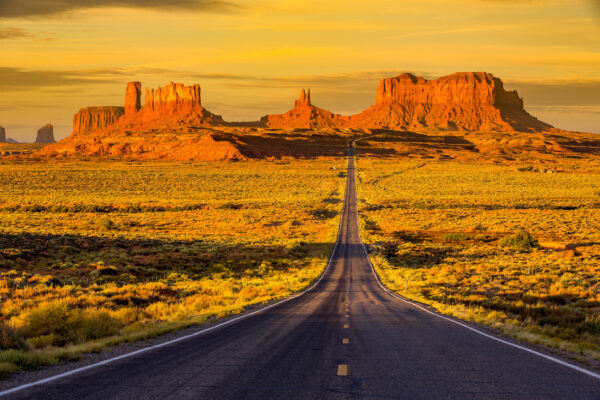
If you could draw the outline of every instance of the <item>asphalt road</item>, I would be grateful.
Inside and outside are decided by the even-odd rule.
[[[6,398],[19,399],[285,399],[337,399],[356,398],[379,399],[600,399],[600,380],[524,351],[490,339],[451,322],[430,314],[393,297],[380,286],[370,267],[359,235],[353,152],[350,148],[347,187],[339,240],[326,273],[314,289],[299,297],[238,322],[186,340],[11,394]]]

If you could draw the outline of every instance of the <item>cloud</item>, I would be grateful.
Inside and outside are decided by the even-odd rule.
[[[34,36],[30,33],[29,33],[22,29],[14,27],[7,27],[1,28],[0,26],[0,40],[5,39],[16,39],[28,37]]]
[[[149,9],[174,10],[196,11],[209,12],[231,12],[240,8],[240,6],[227,0],[2,0],[0,3],[0,18],[9,18],[34,17],[61,14],[74,11],[102,7],[119,7]]]
[[[150,75],[171,76],[179,76],[182,74],[164,69],[137,67],[112,68],[100,69],[68,70],[30,70],[21,68],[9,67],[0,67],[0,90],[13,91],[19,91],[23,90],[57,88],[68,86],[85,86],[93,84],[102,84],[121,83],[136,80],[138,76]]]
[[[505,88],[509,90],[516,89],[525,102],[526,108],[530,105],[541,106],[552,106],[556,105],[567,106],[575,106],[582,107],[600,105],[600,80],[575,80],[561,80],[544,82],[542,81],[509,81],[505,82]]]

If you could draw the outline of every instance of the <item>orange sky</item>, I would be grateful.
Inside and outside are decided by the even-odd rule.
[[[431,79],[459,71],[488,71],[503,79],[507,89],[518,89],[530,113],[561,128],[600,132],[600,11],[593,0],[431,0],[413,1],[391,0],[269,0],[1,0],[0,5],[0,125],[7,127],[7,136],[24,141],[33,141],[37,128],[48,122],[55,124],[55,136],[60,139],[70,134],[72,116],[80,107],[98,105],[122,105],[126,81],[138,80],[150,88],[173,81],[201,84],[203,105],[228,120],[255,120],[264,114],[288,111],[302,87],[310,87],[314,104],[344,114],[357,113],[373,103],[378,80],[408,71]]]

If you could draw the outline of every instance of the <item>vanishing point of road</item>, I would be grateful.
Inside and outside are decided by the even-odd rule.
[[[379,283],[373,271],[359,233],[354,164],[354,147],[350,145],[347,184],[338,240],[325,273],[311,290],[282,303],[184,339],[70,374],[65,374],[3,395],[11,399],[134,399],[258,399],[461,399],[558,399],[562,400],[600,399],[600,376],[587,374],[544,357],[488,337],[454,321],[419,308],[390,294]]]

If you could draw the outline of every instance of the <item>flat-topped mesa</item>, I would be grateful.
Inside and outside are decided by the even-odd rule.
[[[36,143],[55,143],[55,140],[53,134],[53,125],[49,124],[46,124],[37,131]]]
[[[515,91],[508,92],[504,90],[502,81],[491,74],[482,72],[462,72],[430,81],[408,73],[392,78],[383,79],[380,83],[377,90],[376,105],[383,105],[391,103],[402,104],[414,104],[418,103],[429,104],[440,104],[481,105],[508,105],[523,108],[523,102]]]
[[[73,134],[89,134],[98,131],[114,124],[120,117],[124,115],[125,110],[124,107],[112,106],[102,106],[98,107],[89,107],[83,108],[73,116]]]
[[[463,72],[433,80],[429,80],[410,74],[405,74],[392,78],[382,79],[377,90],[376,104],[363,112],[351,117],[350,125],[354,127],[371,128],[410,129],[428,128],[454,130],[481,131],[487,130],[496,131],[542,131],[553,127],[536,119],[525,111],[523,101],[515,91],[506,91],[501,80],[488,73],[480,72]]]
[[[5,143],[6,141],[6,132],[4,127],[0,126],[0,143]]]

